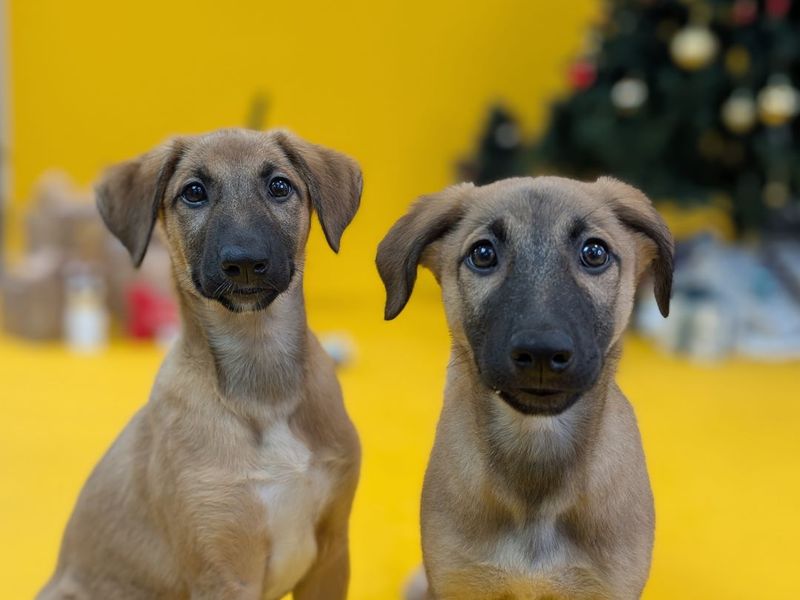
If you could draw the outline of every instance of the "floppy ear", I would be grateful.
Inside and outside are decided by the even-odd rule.
[[[98,209],[108,229],[119,239],[129,252],[135,267],[139,267],[145,255],[150,238],[158,216],[166,186],[173,173],[181,154],[182,144],[177,140],[173,140],[137,158],[113,166],[107,169],[96,186],[96,201]]]
[[[306,141],[287,131],[276,131],[275,139],[293,166],[300,174],[308,189],[313,206],[317,213],[328,244],[335,252],[339,251],[341,237],[345,229],[353,219],[359,207],[363,184],[362,174],[357,162],[344,154]]]
[[[417,268],[427,247],[448,232],[458,223],[464,212],[463,192],[465,188],[473,188],[472,184],[462,184],[447,189],[440,193],[419,198],[405,215],[398,220],[379,244],[376,259],[378,271],[386,289],[385,319],[390,320],[396,317],[402,310],[408,301],[413,289],[417,273]],[[426,264],[430,268],[436,272],[436,265]]]
[[[596,183],[604,188],[612,199],[616,216],[625,226],[640,235],[641,241],[649,247],[639,250],[651,255],[647,262],[651,264],[654,277],[654,291],[659,310],[664,317],[668,316],[673,274],[674,243],[672,234],[652,203],[642,192],[630,185],[609,177],[600,177]]]

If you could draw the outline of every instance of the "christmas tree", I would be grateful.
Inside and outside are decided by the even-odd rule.
[[[495,109],[477,155],[464,172],[480,183],[514,173],[555,172],[583,178],[609,173],[639,186],[656,200],[675,200],[689,203],[714,201],[728,207],[739,232],[760,228],[775,214],[797,208],[800,191],[800,149],[795,141],[800,131],[798,87],[800,80],[800,2],[789,0],[608,0],[604,22],[590,31],[586,50],[567,71],[573,93],[554,104],[551,118],[541,138],[531,145],[520,144],[512,116]]]

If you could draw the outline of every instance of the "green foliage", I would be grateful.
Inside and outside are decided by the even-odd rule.
[[[492,147],[493,128],[500,113],[509,121],[513,117],[495,109],[473,167],[478,179],[491,180],[499,174],[553,171],[583,178],[609,173],[636,184],[656,199],[672,199],[690,203],[721,199],[731,206],[731,213],[740,230],[760,227],[772,212],[796,201],[800,191],[800,153],[797,142],[800,120],[790,101],[800,82],[800,2],[787,0],[699,0],[692,2],[672,0],[619,0],[607,3],[607,19],[588,35],[589,50],[577,60],[572,93],[554,104],[549,123],[539,141],[513,149]],[[726,113],[731,98],[740,99]]]

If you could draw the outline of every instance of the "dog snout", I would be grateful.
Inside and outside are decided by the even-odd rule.
[[[260,283],[264,278],[267,273],[269,263],[268,258],[260,256],[260,253],[250,252],[238,246],[230,246],[223,249],[221,253],[221,269],[227,279],[235,283],[242,285],[254,285]]]
[[[566,332],[555,330],[519,332],[512,336],[511,343],[511,360],[517,370],[525,372],[530,371],[544,374],[559,375],[567,371],[572,364],[575,351],[575,345],[573,339]]]

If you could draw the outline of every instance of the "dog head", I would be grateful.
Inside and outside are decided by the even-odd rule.
[[[286,131],[260,132],[232,129],[191,137],[177,137],[141,157],[111,167],[97,185],[97,206],[108,228],[128,250],[136,267],[142,262],[155,224],[161,217],[180,292],[213,300],[234,312],[264,309],[289,286],[302,261],[312,211],[316,211],[330,247],[338,252],[341,235],[356,213],[360,200],[362,181],[357,163],[342,154],[307,142]]]
[[[376,264],[387,291],[386,319],[398,316],[412,293],[418,263],[430,268],[442,287],[445,309],[455,345],[469,354],[484,385],[522,414],[560,414],[596,383],[609,355],[626,326],[633,306],[635,288],[648,267],[654,273],[656,301],[664,317],[668,314],[672,278],[673,244],[672,235],[648,199],[639,190],[608,177],[589,183],[555,177],[509,179],[479,187],[466,183],[420,199],[394,226],[379,246]]]

